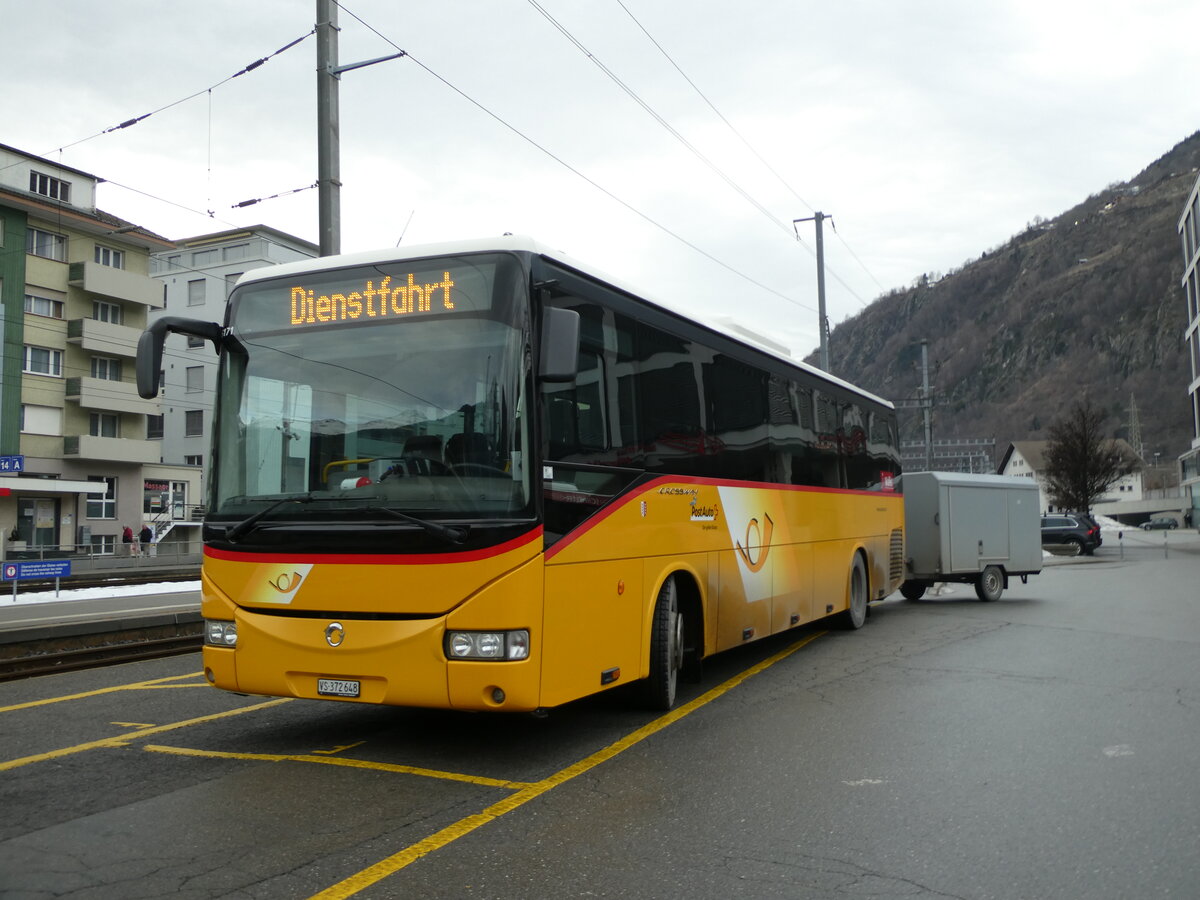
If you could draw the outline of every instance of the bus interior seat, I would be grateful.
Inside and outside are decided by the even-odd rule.
[[[451,436],[448,440],[446,446],[446,461],[450,466],[465,464],[495,466],[495,460],[490,443],[485,435],[474,433],[460,433]]]

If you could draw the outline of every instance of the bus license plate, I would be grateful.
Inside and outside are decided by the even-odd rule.
[[[317,694],[325,696],[348,697],[358,698],[360,692],[360,681],[320,678],[317,684]]]

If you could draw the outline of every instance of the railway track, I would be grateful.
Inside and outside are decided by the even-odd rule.
[[[202,622],[198,621],[138,628],[66,638],[51,638],[0,648],[0,682],[57,673],[75,671],[119,663],[159,658],[199,651],[202,644]]]
[[[158,658],[198,651],[202,643],[202,622],[197,611],[143,618],[105,620],[59,629],[39,629],[24,633],[20,630],[0,634],[0,682],[134,661]],[[195,568],[121,573],[118,577],[109,572],[63,579],[59,587],[64,592],[84,588],[110,587],[117,591],[127,586],[164,582],[195,581],[200,576]],[[20,591],[54,590],[54,580],[20,582]]]

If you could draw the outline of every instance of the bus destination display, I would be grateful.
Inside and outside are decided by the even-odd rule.
[[[324,323],[339,323],[369,318],[400,317],[424,313],[454,311],[456,306],[451,292],[455,284],[449,271],[444,271],[440,282],[417,283],[413,273],[408,273],[406,283],[395,284],[391,276],[384,277],[377,285],[372,278],[357,286],[346,285],[348,289],[332,291],[322,287],[322,294],[302,286],[290,287],[291,307],[290,325],[297,326]]]

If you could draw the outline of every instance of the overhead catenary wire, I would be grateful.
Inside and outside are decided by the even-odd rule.
[[[793,305],[815,313],[815,308],[764,284],[722,260],[666,226],[599,183],[545,147],[424,64],[410,52],[406,51],[339,1],[339,8],[398,51],[405,52],[407,58],[429,75],[457,94],[480,111],[554,161],[644,221],[720,267],[764,291],[780,298]]]
[[[101,136],[131,127],[157,114],[207,93],[231,81],[256,69],[275,57],[294,47],[315,33],[315,27],[305,34],[291,41],[273,52],[245,66],[241,69],[214,84],[140,115],[136,116],[84,138],[69,143],[40,155],[47,156],[51,153],[58,153]]]
[[[615,0],[618,4],[651,43],[688,84],[700,98],[759,162],[804,206],[811,212],[816,211],[745,137],[686,73],[622,0]],[[886,290],[874,275],[837,231],[836,225],[833,230],[849,254],[882,291]],[[831,269],[827,269],[861,304],[865,305],[865,301]]]

